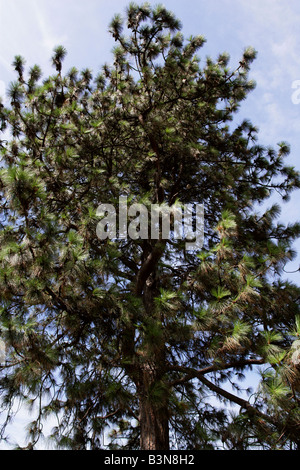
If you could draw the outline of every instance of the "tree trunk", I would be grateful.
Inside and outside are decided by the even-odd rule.
[[[142,295],[143,302],[145,309],[144,332],[144,342],[139,351],[139,361],[136,385],[139,402],[140,440],[140,446],[141,450],[169,450],[169,410],[168,403],[169,391],[163,383],[163,378],[165,371],[166,358],[165,355],[165,342],[164,338],[161,313],[156,310],[154,299],[159,294],[156,283],[156,269],[158,261],[162,255],[164,244],[158,243],[152,249],[147,243],[144,248],[144,262],[138,274],[136,292],[137,295]]]
[[[167,393],[162,387],[158,378],[157,371],[154,364],[144,364],[138,389],[139,402],[140,436],[140,446],[141,450],[169,450],[169,418]]]

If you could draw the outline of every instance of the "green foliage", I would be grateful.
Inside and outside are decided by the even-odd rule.
[[[295,256],[292,245],[300,233],[300,224],[284,225],[276,221],[281,209],[277,204],[259,213],[253,209],[277,191],[285,201],[300,184],[299,173],[285,163],[290,147],[282,140],[276,149],[259,146],[256,127],[248,120],[232,125],[241,102],[255,86],[248,74],[256,53],[252,48],[245,49],[238,67],[231,68],[227,52],[201,63],[199,55],[206,41],[201,35],[184,39],[179,20],[163,6],[129,4],[125,19],[116,14],[109,28],[115,40],[114,64],[104,66],[95,78],[89,69],[63,72],[64,46],[56,46],[52,59],[55,75],[42,79],[41,67],[34,65],[26,76],[25,61],[18,55],[12,64],[18,76],[9,88],[10,106],[0,109],[1,131],[10,131],[9,143],[2,142],[0,181],[0,338],[6,342],[6,363],[0,366],[0,390],[3,410],[10,416],[16,399],[29,404],[38,417],[28,428],[31,449],[42,435],[42,421],[55,413],[59,421],[51,436],[58,447],[74,449],[102,449],[104,436],[110,431],[109,448],[137,449],[146,426],[139,418],[140,412],[168,422],[171,448],[200,449],[299,448],[299,386],[300,336],[299,287],[280,278],[285,265]],[[201,252],[186,252],[184,240],[98,240],[96,233],[98,204],[105,202],[117,205],[120,196],[127,196],[129,203],[164,204],[205,204],[205,242]],[[240,397],[241,382],[253,365],[262,371],[261,387],[249,399]],[[239,406],[235,415],[210,403],[212,394],[220,401]],[[6,420],[1,429],[1,437],[5,437]],[[231,383],[234,394],[227,390]]]
[[[64,46],[60,45],[54,48],[54,54],[52,58],[52,62],[53,66],[57,69],[55,70],[60,73],[62,68],[62,62],[64,59],[67,53],[67,52]]]

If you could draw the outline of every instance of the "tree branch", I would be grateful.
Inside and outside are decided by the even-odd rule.
[[[235,395],[221,388],[207,379],[203,374],[214,371],[213,367],[208,367],[199,371],[192,371],[184,377],[176,381],[172,382],[172,385],[176,385],[187,381],[193,379],[191,378],[196,378],[206,386],[212,391],[233,403],[237,404],[243,409],[244,409],[252,416],[262,419],[266,421],[270,424],[274,424],[271,418],[263,413],[253,406],[246,400]],[[262,364],[264,360],[250,360],[243,365],[258,364]]]
[[[166,244],[166,240],[159,240],[154,247],[153,251],[151,252],[142,265],[137,275],[135,292],[139,297],[143,291],[145,283],[148,278],[155,268],[164,251],[165,246]]]
[[[186,373],[186,375],[174,381],[169,384],[171,387],[177,385],[182,384],[192,379],[212,372],[216,372],[232,368],[245,367],[255,365],[261,365],[265,363],[264,359],[249,359],[247,360],[242,360],[222,365],[215,365],[208,366],[202,369],[198,370],[191,368],[179,366],[172,366],[170,370]]]

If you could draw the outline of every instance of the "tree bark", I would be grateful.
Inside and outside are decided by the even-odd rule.
[[[136,377],[137,392],[139,403],[140,441],[140,450],[169,450],[169,408],[168,404],[169,390],[167,385],[163,383],[163,378],[165,371],[165,344],[164,335],[162,334],[161,313],[156,310],[154,299],[159,293],[157,287],[157,266],[159,261],[163,254],[166,243],[166,240],[160,240],[153,247],[148,244],[143,249],[144,260],[136,278],[136,287],[135,294],[142,297],[145,311],[144,314],[144,340],[139,349],[138,358],[138,371]],[[151,327],[160,325],[161,332],[157,331],[154,335]]]
[[[168,403],[167,392],[160,388],[160,383],[155,365],[150,363],[145,363],[141,372],[141,379],[138,388],[139,406],[140,436],[140,446],[141,450],[169,450],[169,422]],[[154,388],[158,386],[158,394],[155,394]]]

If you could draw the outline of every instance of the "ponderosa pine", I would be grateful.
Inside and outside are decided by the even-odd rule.
[[[205,41],[202,36],[183,39],[180,22],[165,7],[129,4],[125,21],[117,14],[109,27],[116,42],[113,65],[106,65],[95,79],[90,70],[63,72],[64,47],[56,47],[52,61],[56,73],[42,80],[42,72],[36,64],[26,72],[24,58],[15,57],[16,81],[9,86],[10,106],[0,108],[1,131],[9,131],[9,142],[2,140],[0,183],[1,206],[0,233],[0,334],[6,345],[6,359],[0,368],[2,407],[8,414],[2,429],[3,440],[17,400],[32,405],[37,415],[29,430],[29,447],[33,449],[43,432],[43,420],[53,414],[59,420],[51,435],[58,447],[74,449],[145,449],[149,450],[198,449],[300,448],[299,431],[300,344],[299,287],[281,279],[284,266],[295,256],[291,245],[299,235],[299,224],[284,225],[276,221],[281,207],[273,204],[266,211],[257,209],[276,191],[285,201],[299,184],[299,174],[284,161],[290,147],[282,141],[277,150],[257,144],[257,128],[247,120],[235,125],[238,107],[255,85],[249,78],[249,68],[257,52],[246,48],[237,68],[229,68],[229,55],[223,52],[215,61],[208,57],[202,65],[197,54]],[[126,196],[131,204],[203,204],[205,208],[205,233],[203,249],[193,252],[185,250],[185,240],[131,240],[99,240],[96,234],[98,204],[111,203],[117,207],[120,196]],[[254,366],[262,368],[261,386],[248,398],[239,394],[240,382]],[[210,398],[237,405],[234,417]]]

